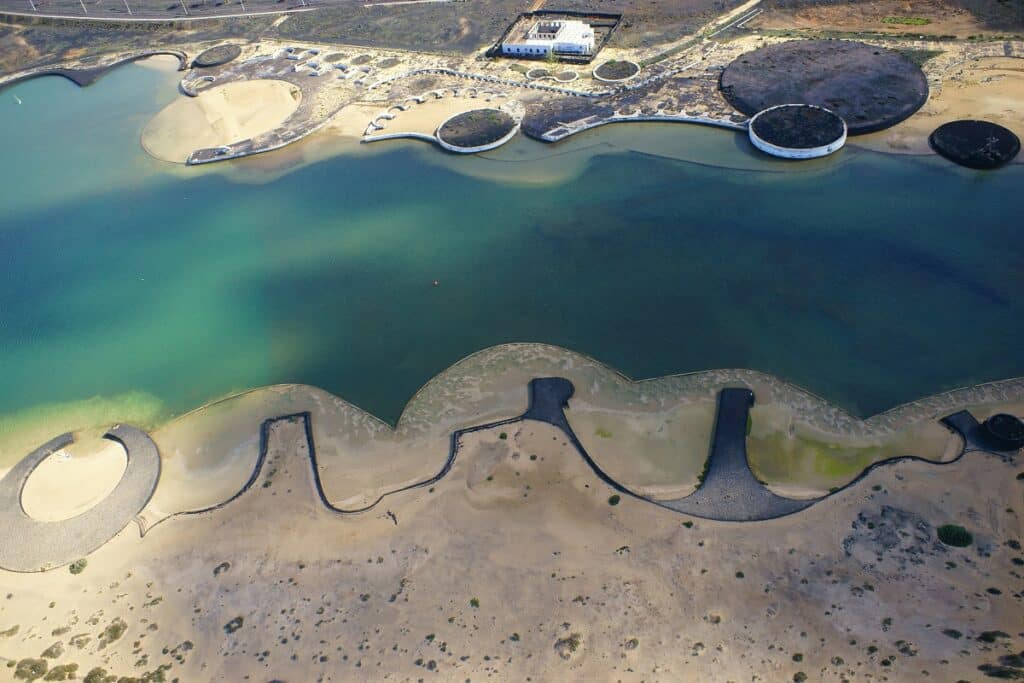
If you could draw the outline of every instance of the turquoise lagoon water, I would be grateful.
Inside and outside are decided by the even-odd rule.
[[[549,342],[587,353],[637,378],[723,367],[751,367],[790,379],[864,416],[943,389],[1024,374],[1024,241],[1020,232],[1024,171],[1020,165],[989,174],[968,172],[932,158],[893,157],[847,149],[836,159],[799,167],[759,161],[736,134],[690,126],[610,126],[553,148],[522,140],[484,160],[448,157],[424,144],[399,142],[259,176],[257,160],[216,169],[186,169],[151,161],[137,142],[147,118],[175,97],[176,74],[130,65],[81,90],[59,78],[37,79],[0,92],[0,123],[4,154],[0,235],[0,415],[31,413],[49,404],[142,392],[176,414],[231,391],[283,381],[321,386],[392,422],[423,382],[471,352],[506,341]],[[758,170],[717,168],[634,151],[630,147]],[[313,138],[306,149],[329,143]]]

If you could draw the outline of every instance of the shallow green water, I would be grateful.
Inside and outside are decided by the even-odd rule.
[[[702,155],[711,163],[759,165],[739,135],[687,126],[624,126],[595,131],[554,149],[524,140],[488,159],[447,158],[425,145],[399,143],[308,165],[261,184],[238,181],[237,174],[175,168],[147,159],[137,137],[149,116],[174,97],[176,75],[135,66],[119,69],[85,91],[54,77],[0,91],[4,211],[0,219],[0,415],[98,396],[154,396],[174,413],[233,390],[277,382],[304,382],[325,388],[392,422],[417,387],[466,354],[503,341],[543,341],[587,353],[637,378],[720,367],[750,367],[780,375],[864,415],[947,388],[1024,374],[1024,243],[1019,230],[1024,172],[1021,165],[985,175],[954,168],[937,159],[897,158],[848,150],[799,174],[720,169],[622,150],[622,144]],[[529,185],[550,172],[560,179]]]

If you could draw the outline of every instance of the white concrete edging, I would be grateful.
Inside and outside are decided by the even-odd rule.
[[[801,160],[824,157],[833,153],[843,147],[847,139],[848,130],[846,122],[842,117],[828,109],[814,105],[804,104],[784,104],[770,107],[757,113],[748,123],[748,130],[750,141],[756,148],[765,153],[776,157]],[[784,147],[770,143],[757,135],[754,129],[756,120],[764,113],[783,108],[791,108],[793,107],[811,108],[824,111],[837,117],[843,123],[843,130],[841,136],[829,144],[812,148],[794,148]]]
[[[508,133],[496,141],[475,147],[460,147],[447,142],[441,138],[440,132],[444,125],[453,119],[461,115],[470,112],[460,112],[445,119],[436,129],[434,137],[440,147],[448,151],[456,153],[467,154],[478,153],[495,149],[503,145],[513,138],[518,133],[521,122],[514,119],[514,126]]]

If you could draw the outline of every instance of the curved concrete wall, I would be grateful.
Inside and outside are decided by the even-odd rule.
[[[498,148],[513,138],[517,133],[520,126],[520,122],[516,121],[512,129],[505,135],[501,138],[493,142],[487,144],[474,147],[462,147],[446,142],[440,135],[440,131],[449,121],[465,112],[463,112],[447,118],[439,125],[435,133],[435,138],[438,144],[444,149],[451,152],[463,154],[472,154],[487,151]]]
[[[823,157],[833,153],[843,147],[847,139],[847,123],[840,117],[843,122],[843,131],[841,136],[827,145],[811,148],[794,148],[784,147],[770,143],[757,135],[754,129],[754,124],[758,117],[767,112],[781,108],[798,106],[823,110],[835,114],[829,110],[811,105],[801,105],[785,104],[763,110],[748,121],[748,132],[751,143],[758,149],[773,156],[791,159],[809,159]]]

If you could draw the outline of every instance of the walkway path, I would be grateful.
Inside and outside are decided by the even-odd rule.
[[[705,477],[695,492],[683,498],[659,501],[637,493],[610,477],[588,453],[575,434],[564,412],[576,388],[567,378],[547,377],[530,380],[528,408],[519,416],[453,431],[447,459],[433,476],[382,494],[370,504],[356,508],[340,508],[330,502],[322,487],[310,412],[303,412],[267,419],[261,424],[259,456],[247,483],[227,500],[207,508],[179,513],[170,517],[207,513],[225,507],[246,493],[256,484],[266,463],[272,427],[279,422],[301,421],[305,430],[311,479],[321,503],[331,512],[343,515],[364,513],[376,507],[385,497],[435,484],[450,472],[462,445],[463,435],[531,420],[546,423],[562,431],[595,475],[616,492],[681,513],[718,521],[749,522],[771,519],[796,513],[858,484],[877,468],[908,460],[935,465],[950,465],[972,451],[988,452],[1006,458],[1013,454],[994,450],[984,437],[984,427],[966,410],[942,418],[941,423],[963,438],[963,448],[956,458],[948,461],[934,461],[914,456],[893,457],[874,463],[845,486],[820,498],[792,499],[776,495],[755,478],[749,466],[746,449],[746,426],[755,395],[747,388],[725,388],[719,394],[715,425]],[[34,469],[50,455],[74,442],[70,433],[54,438],[21,461],[0,481],[0,568],[15,571],[41,571],[64,565],[97,549],[124,528],[147,504],[157,484],[160,472],[160,457],[152,440],[142,431],[124,424],[112,428],[104,437],[124,445],[129,462],[120,483],[106,499],[83,514],[61,522],[42,522],[27,516],[21,505],[21,491]]]
[[[42,571],[67,564],[92,552],[114,537],[142,510],[151,498],[160,476],[161,462],[157,447],[145,432],[127,425],[116,425],[105,434],[104,438],[120,443],[126,451],[127,466],[118,485],[101,503],[70,519],[53,522],[43,522],[28,516],[21,504],[22,490],[32,473],[47,457],[73,443],[74,437],[70,432],[60,435],[42,446],[18,463],[0,481],[0,568],[21,572]]]

